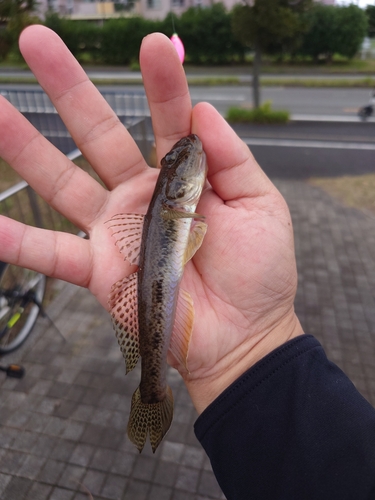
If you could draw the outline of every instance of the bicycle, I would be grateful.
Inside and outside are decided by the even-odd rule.
[[[358,114],[362,121],[366,121],[373,113],[373,105],[370,104],[359,109]]]
[[[42,309],[42,302],[44,297],[46,286],[46,276],[40,273],[5,263],[0,261],[0,354],[7,354],[18,348],[27,339],[35,324],[38,316]]]

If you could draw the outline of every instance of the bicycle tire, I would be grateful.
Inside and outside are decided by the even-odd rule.
[[[0,277],[0,354],[6,354],[15,350],[24,342],[31,332],[35,324],[40,311],[40,306],[44,297],[46,285],[46,276],[40,273],[16,266],[12,265],[6,265]]]

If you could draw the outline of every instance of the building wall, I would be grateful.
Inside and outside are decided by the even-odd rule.
[[[76,0],[39,0],[38,11],[39,16],[43,18],[48,9],[56,12],[62,15],[70,15],[74,18],[84,19],[87,15],[87,19],[100,18],[104,19],[110,17],[118,17],[122,14],[115,12],[114,3],[110,1]],[[207,7],[219,0],[138,0],[135,4],[134,13],[142,16],[148,19],[164,19],[169,12],[173,12],[178,16],[190,7],[197,6]],[[220,0],[224,4],[228,11],[232,9],[235,4],[240,0]],[[317,0],[325,4],[334,5],[336,0]]]

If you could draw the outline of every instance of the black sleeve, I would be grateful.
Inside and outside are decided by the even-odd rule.
[[[303,335],[292,340],[275,350],[255,365],[221,394],[198,418],[195,425],[195,432],[210,459],[214,472],[227,500],[310,500],[375,499],[375,410],[359,393],[343,372],[327,358],[322,347],[312,335]]]

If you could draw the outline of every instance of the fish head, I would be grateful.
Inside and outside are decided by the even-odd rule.
[[[197,135],[192,134],[179,140],[168,154],[161,160],[161,165],[165,179],[165,196],[168,205],[172,207],[193,207],[197,204],[203,188],[207,173],[206,157],[200,140]]]

